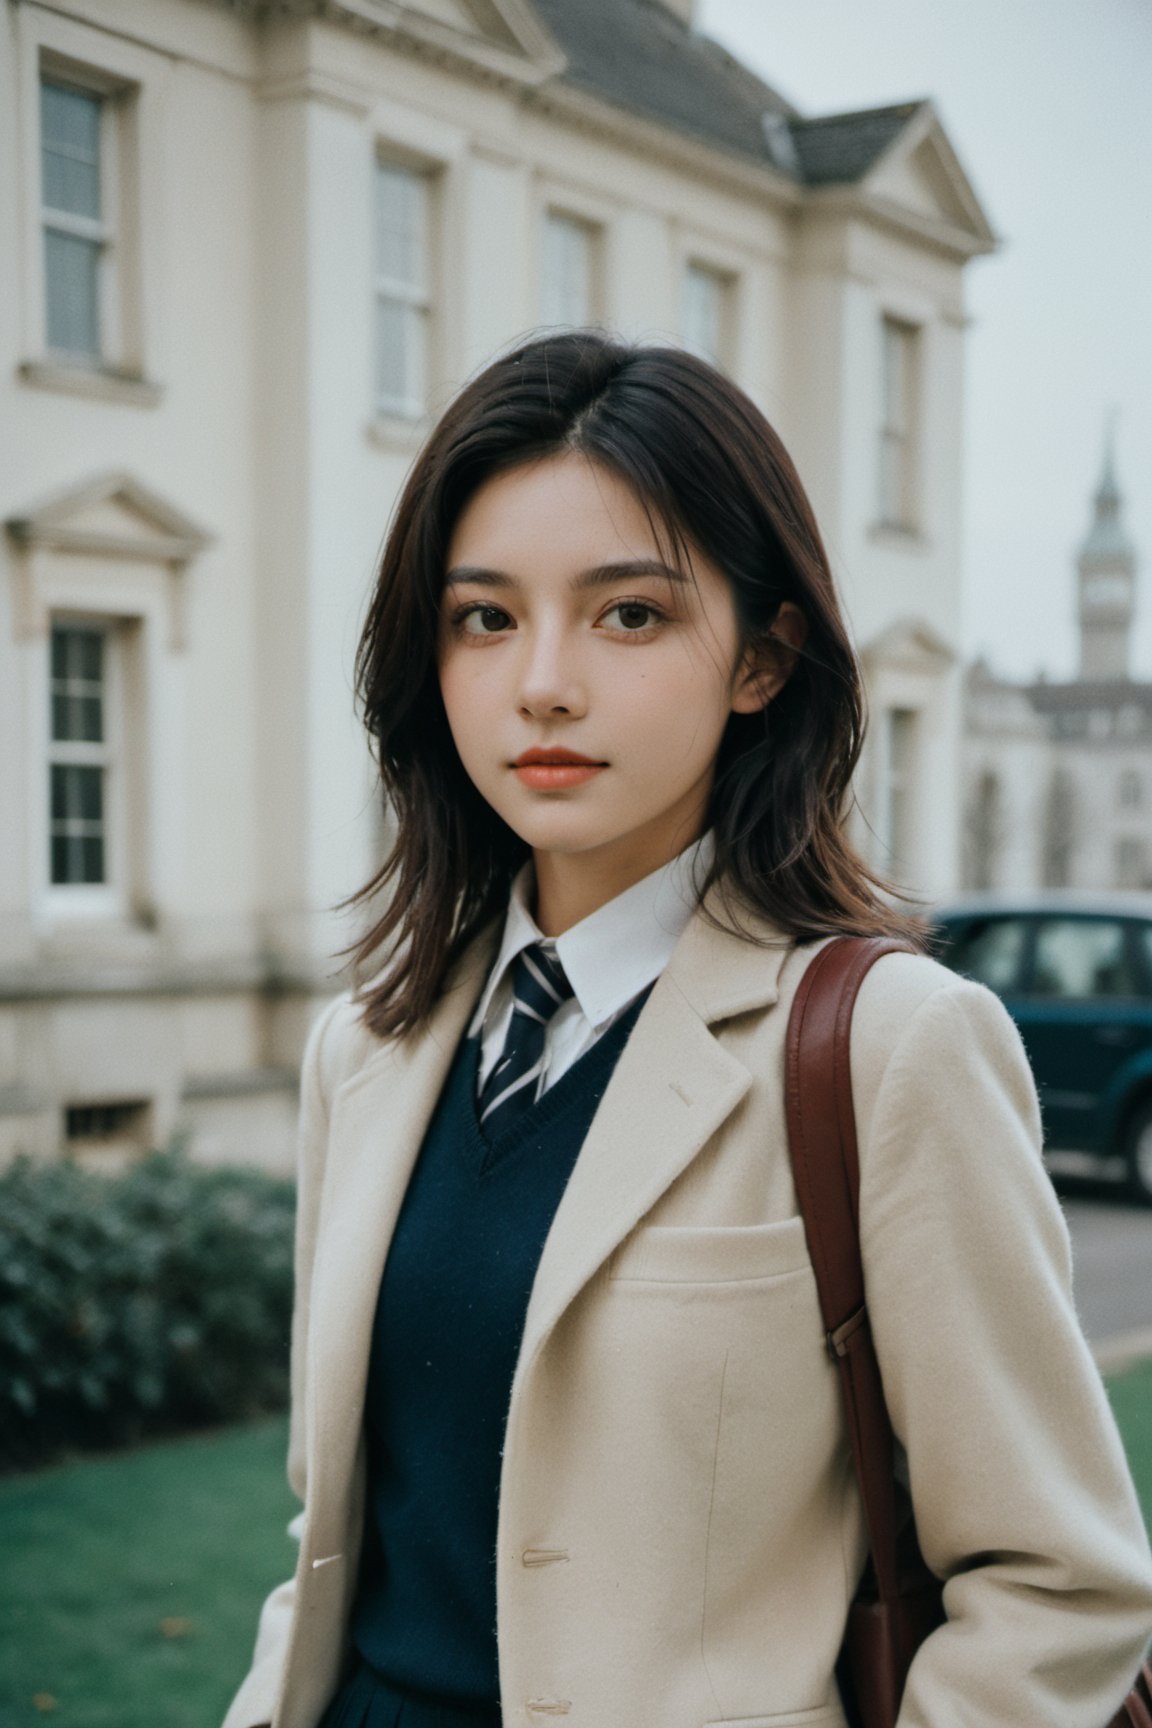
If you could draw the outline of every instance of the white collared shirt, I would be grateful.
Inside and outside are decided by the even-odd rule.
[[[698,901],[697,884],[702,882],[714,856],[714,839],[710,831],[683,852],[553,940],[543,936],[527,904],[533,884],[533,864],[527,863],[513,882],[501,944],[469,1029],[469,1036],[482,1035],[478,1085],[481,1089],[502,1051],[512,1012],[511,966],[519,952],[537,942],[557,956],[575,993],[556,1013],[546,1031],[541,1093],[554,1084],[663,970]]]

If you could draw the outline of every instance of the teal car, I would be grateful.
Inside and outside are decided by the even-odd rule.
[[[976,894],[933,910],[938,958],[957,971],[987,985],[999,995],[1020,1029],[1040,1095],[1045,1134],[1045,1154],[1054,1173],[1065,1170],[1119,1177],[1133,1198],[1152,1205],[1152,893],[1091,896],[1070,891],[1052,891],[1028,898]]]

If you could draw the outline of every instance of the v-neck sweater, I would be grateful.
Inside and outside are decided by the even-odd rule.
[[[406,1700],[405,1728],[423,1728],[417,1700],[427,1699],[432,1722],[436,1703],[491,1709],[499,1699],[496,1623],[496,1546],[500,1467],[507,1409],[531,1289],[547,1233],[591,1123],[648,991],[519,1120],[490,1140],[479,1125],[476,1104],[479,1039],[462,1039],[425,1136],[396,1224],[380,1287],[373,1331],[366,1404],[368,1483],[364,1555],[352,1620],[352,1643],[385,1689]]]

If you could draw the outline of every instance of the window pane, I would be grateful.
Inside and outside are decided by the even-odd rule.
[[[98,766],[53,763],[51,767],[51,815],[53,823],[63,824],[77,830],[102,822],[103,808],[103,768]]]
[[[376,179],[376,268],[378,276],[423,292],[427,283],[428,180],[426,175],[390,164],[378,164]]]
[[[1032,990],[1034,994],[1051,997],[1074,998],[1127,996],[1135,993],[1135,979],[1126,948],[1123,925],[1113,920],[1053,920],[1042,925],[1038,933]]]
[[[1115,883],[1118,888],[1139,889],[1149,885],[1145,843],[1141,837],[1121,837],[1115,844],[1114,856],[1115,862]]]
[[[547,216],[544,228],[542,265],[542,319],[546,324],[585,325],[592,319],[592,256],[593,236],[588,224],[554,212]]]
[[[884,317],[881,329],[881,416],[877,474],[879,518],[881,522],[900,527],[911,527],[913,518],[913,470],[916,429],[917,354],[918,332],[914,326]]]
[[[949,963],[954,969],[1002,994],[1011,992],[1018,984],[1025,943],[1026,925],[1019,919],[998,918],[989,920],[983,919],[968,925],[952,942],[948,958]]]
[[[51,847],[51,880],[54,885],[102,885],[105,880],[103,839],[98,836],[79,836],[53,835]]]
[[[98,630],[58,626],[53,628],[51,647],[51,737],[56,742],[101,742],[103,738],[103,669],[104,635]]]
[[[45,229],[45,271],[47,340],[49,348],[97,357],[100,353],[98,284],[100,242]]]
[[[55,763],[50,766],[50,829],[51,879],[54,884],[98,884],[105,881],[103,817],[103,768]]]
[[[425,356],[426,334],[425,316],[421,308],[397,302],[382,296],[377,300],[377,396],[380,407],[385,411],[418,414],[422,411],[425,398]]]
[[[100,216],[99,142],[101,97],[46,82],[41,83],[41,118],[43,203],[48,208],[96,219]]]
[[[701,357],[714,363],[720,362],[723,342],[723,317],[727,283],[717,272],[697,264],[689,264],[685,270],[682,286],[682,333],[685,346]]]

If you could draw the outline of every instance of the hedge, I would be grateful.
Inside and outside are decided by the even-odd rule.
[[[57,1456],[281,1409],[287,1404],[295,1185],[251,1170],[199,1167],[177,1150],[154,1154],[123,1175],[108,1177],[65,1162],[38,1165],[22,1158],[0,1176],[0,1470],[37,1466]]]

